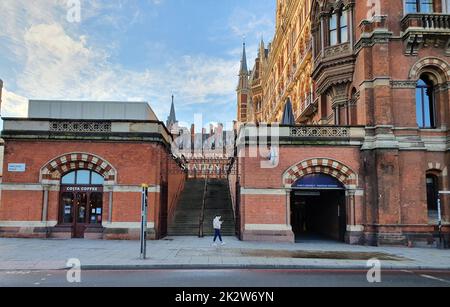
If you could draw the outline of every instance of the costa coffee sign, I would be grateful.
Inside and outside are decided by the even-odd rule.
[[[63,192],[103,192],[103,187],[99,186],[65,186],[61,188]]]

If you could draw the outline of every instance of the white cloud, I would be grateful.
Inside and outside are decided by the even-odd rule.
[[[21,96],[7,90],[6,86],[3,91],[1,110],[1,115],[7,117],[24,117],[27,115],[28,107],[28,102],[27,98]]]
[[[231,16],[229,22],[229,26],[235,35],[242,37],[249,37],[249,36],[253,39],[259,39],[264,36],[265,37],[271,37],[275,26],[272,17],[267,15],[257,15],[251,12],[242,10],[238,10]]]
[[[89,37],[76,35],[76,32],[70,32],[65,28],[68,24],[58,18],[61,8],[59,1],[44,0],[46,4],[54,4],[46,11],[51,13],[39,14],[47,9],[45,6],[35,7],[26,14],[32,15],[33,23],[12,22],[22,16],[15,5],[9,8],[8,20],[13,24],[7,32],[5,36],[16,35],[21,52],[15,55],[17,62],[23,63],[23,69],[15,76],[16,92],[26,96],[31,99],[74,99],[97,100],[141,100],[150,101],[160,119],[169,111],[170,94],[174,91],[182,100],[179,106],[212,102],[213,97],[230,97],[230,93],[234,93],[239,62],[204,56],[187,56],[171,59],[164,69],[137,71],[126,69],[117,64],[111,63],[106,50],[92,47]],[[26,103],[23,97],[8,92],[5,96],[8,101],[4,109],[5,115],[26,115],[25,107]]]

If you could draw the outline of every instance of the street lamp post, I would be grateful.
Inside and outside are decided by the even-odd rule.
[[[146,255],[147,233],[147,225],[148,203],[148,185],[142,183],[141,209],[141,223],[140,244],[140,257],[143,261],[144,260],[146,259]]]

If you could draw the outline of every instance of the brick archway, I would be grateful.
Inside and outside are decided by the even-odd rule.
[[[96,172],[102,175],[105,179],[105,184],[112,184],[116,182],[117,178],[117,171],[108,161],[96,155],[88,153],[75,152],[64,154],[51,160],[42,167],[40,171],[40,181],[44,184],[59,184],[62,175],[73,170],[82,169],[88,169]]]
[[[444,80],[440,80],[440,83],[445,82],[450,80],[450,66],[447,62],[435,57],[427,57],[420,60],[414,64],[410,71],[409,76],[409,80],[420,80],[420,75],[426,67],[432,67],[438,70],[442,74],[440,77]]]
[[[305,160],[289,168],[283,175],[283,183],[285,188],[291,188],[295,181],[305,176],[310,174],[321,173],[329,175],[335,178],[341,182],[347,189],[356,189],[358,184],[358,178],[356,173],[349,167],[338,161],[332,159],[324,158],[317,158]]]

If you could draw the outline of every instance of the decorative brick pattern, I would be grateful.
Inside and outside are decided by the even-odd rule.
[[[86,169],[93,170],[104,176],[105,180],[111,182],[116,182],[117,172],[111,165],[111,164],[104,159],[89,153],[69,153],[56,158],[46,164],[41,170],[41,181],[51,181],[60,180],[63,174],[79,169]]]
[[[303,161],[293,166],[286,171],[283,176],[283,182],[286,188],[290,188],[295,181],[305,176],[310,174],[321,173],[329,175],[337,179],[344,184],[347,188],[356,188],[358,184],[358,178],[356,173],[347,166],[346,166],[340,162],[331,159],[323,158],[316,158]]]
[[[427,58],[423,58],[416,63],[411,69],[409,76],[410,80],[417,80],[420,78],[420,74],[425,67],[430,66],[436,67],[441,70],[442,73],[445,74],[445,80],[441,80],[444,81],[449,81],[450,79],[450,65],[448,62],[444,61],[441,59],[433,57],[425,57]]]

